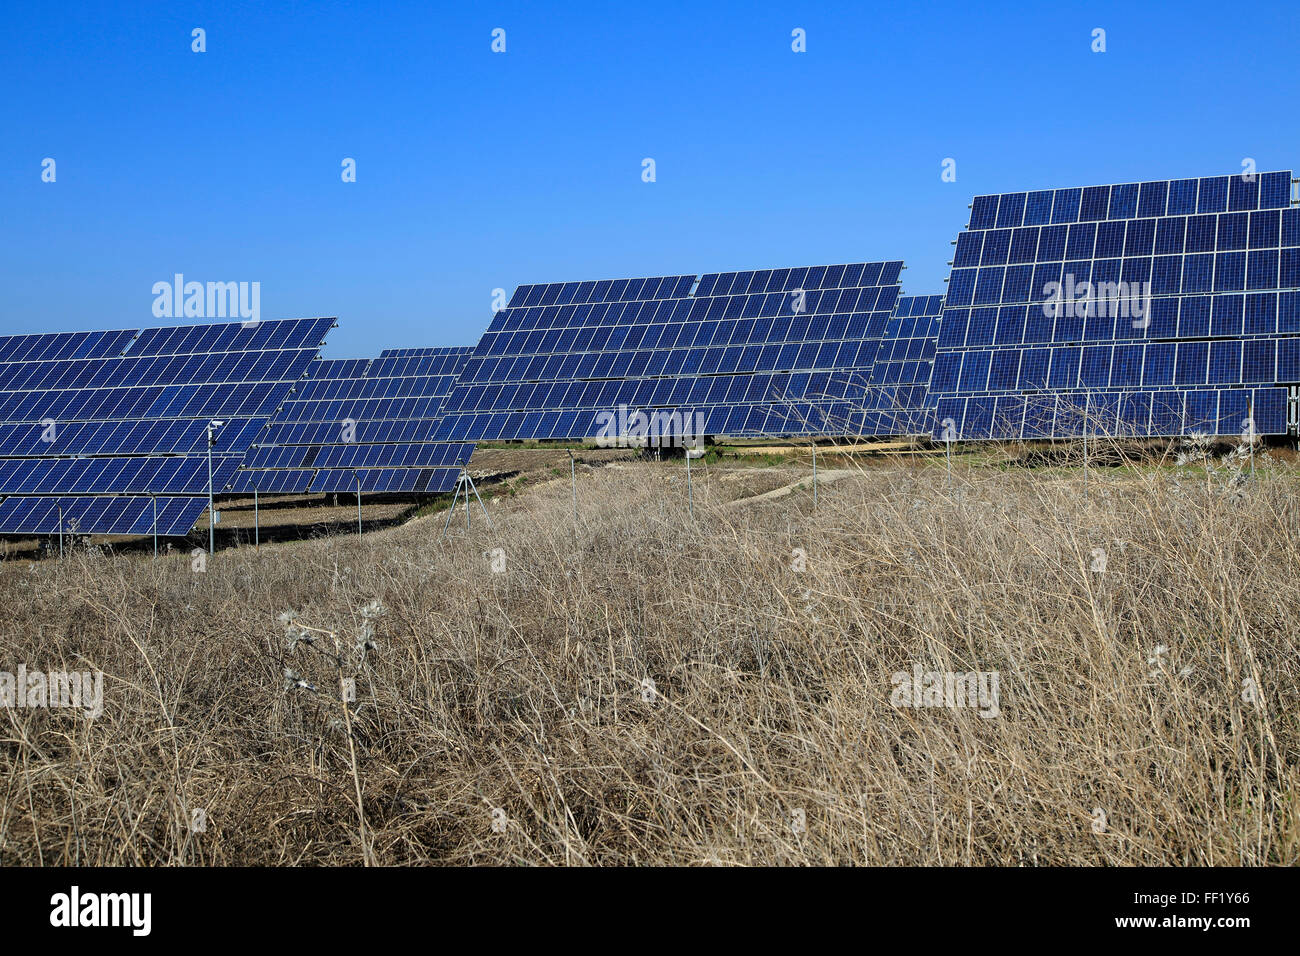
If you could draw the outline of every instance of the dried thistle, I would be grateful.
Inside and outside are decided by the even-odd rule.
[[[313,691],[317,690],[316,686],[307,681],[293,669],[286,667],[284,670],[285,690],[302,689]]]

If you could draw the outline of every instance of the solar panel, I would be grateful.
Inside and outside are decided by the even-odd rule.
[[[207,506],[206,498],[180,497],[15,497],[0,500],[0,533],[27,534],[105,534],[146,535],[156,533],[161,536],[182,536],[189,533]]]
[[[117,330],[110,331],[17,335],[0,337],[0,362],[4,363],[25,361],[29,362],[108,357],[120,354],[130,341],[138,334],[138,330]]]
[[[0,460],[0,482],[9,494],[105,494],[124,491],[171,495],[191,493],[196,489],[206,493],[208,460],[206,454],[188,456],[95,457]],[[219,491],[223,482],[229,481],[238,467],[238,457],[213,455],[213,488]]]
[[[305,318],[264,321],[217,323],[144,329],[130,348],[130,355],[157,356],[187,354],[257,352],[291,349],[320,348],[327,332],[334,324],[334,318]]]
[[[233,476],[246,451],[317,354],[333,318],[317,318],[207,324],[106,332],[56,333],[0,337],[0,495],[54,495],[197,496],[208,492],[208,422],[214,419],[225,422],[216,432],[212,453],[212,485],[217,490]],[[128,533],[137,516],[107,508],[94,533]]]
[[[900,296],[894,313],[887,324],[868,377],[869,383],[860,430],[862,434],[889,435],[926,435],[932,431],[933,406],[928,402],[928,390],[935,353],[943,301],[942,295]]]
[[[385,349],[380,352],[380,358],[399,357],[424,357],[428,356],[439,357],[456,354],[469,347],[420,347],[418,348],[393,348]]]
[[[481,339],[447,400],[436,437],[450,441],[619,438],[634,430],[638,414],[663,436],[847,434],[867,392],[866,375],[897,300],[900,261],[735,272],[520,286]]]
[[[934,434],[949,426],[960,439],[1064,437],[1088,433],[1168,437],[1193,432],[1240,434],[1252,416],[1256,434],[1286,433],[1286,384],[1300,383],[1300,211],[1291,207],[1291,171],[976,196],[967,229],[958,236],[929,392],[936,405]]]
[[[270,423],[226,489],[233,493],[353,492],[434,493],[450,490],[473,451],[473,443],[433,441],[442,403],[472,350],[465,348],[387,349],[375,360],[325,360],[312,364],[307,378]]]

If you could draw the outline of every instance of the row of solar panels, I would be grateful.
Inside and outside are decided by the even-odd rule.
[[[208,504],[206,498],[146,497],[9,497],[0,502],[0,529],[5,533],[53,535],[61,533],[90,534],[182,536],[190,532]]]
[[[33,509],[50,494],[203,495],[208,487],[206,445],[213,444],[212,488],[215,493],[356,491],[433,492],[450,488],[474,445],[435,434],[444,400],[474,349],[387,350],[376,360],[312,361],[320,344],[299,339],[324,330],[274,322],[254,340],[243,326],[182,327],[119,335],[65,334],[5,341],[0,353],[10,357],[11,426],[0,423],[0,494],[28,497]],[[705,276],[704,280],[638,283],[669,295],[663,326],[678,318],[691,336],[704,329],[697,350],[656,349],[668,341],[660,325],[632,362],[639,369],[663,355],[644,380],[613,394],[608,383],[584,389],[613,401],[670,402],[692,397],[707,404],[697,412],[699,425],[718,433],[839,430],[857,410],[874,409],[873,421],[890,417],[900,396],[909,407],[908,422],[923,413],[923,388],[882,388],[869,397],[866,377],[839,377],[840,369],[867,369],[896,307],[899,262]],[[890,386],[920,381],[929,342],[907,303],[895,331],[906,336]],[[764,310],[738,294],[796,284],[809,285],[792,296],[788,315],[755,322],[743,316]],[[589,428],[574,416],[548,415],[544,429],[533,415],[510,415],[508,423],[532,437],[569,435]],[[160,383],[188,378],[180,420],[153,420],[146,415],[161,401]],[[251,399],[265,417],[229,419],[209,437],[208,421],[247,408]],[[0,531],[28,531],[38,526],[15,504]],[[311,345],[305,378],[284,358],[304,343]],[[108,519],[135,528],[138,511],[112,512],[92,526],[102,532]],[[638,304],[631,281],[608,284],[619,302]],[[95,387],[84,401],[68,402],[69,389],[88,384]],[[476,367],[486,382],[505,367],[480,362]],[[39,516],[79,513],[69,500]],[[73,412],[70,420],[49,417],[52,404]],[[719,293],[696,300],[678,298],[703,289]],[[584,337],[583,347],[598,348],[613,344]],[[570,300],[571,293],[539,296],[543,301]],[[570,374],[556,362],[549,372]],[[280,382],[245,381],[279,376]],[[499,438],[504,428],[484,428]],[[229,384],[206,385],[213,377]]]
[[[971,309],[948,308],[936,344],[945,349],[1062,342],[1117,342],[1209,338],[1270,338],[1300,334],[1300,294],[1287,292],[1247,295],[1186,296],[1179,298],[1153,298],[1140,316],[1121,317],[1096,314],[1052,314],[1058,310],[1021,306],[1000,306]]]
[[[1276,248],[1280,239],[1292,238],[1297,225],[1295,209],[1157,219],[1116,220],[1100,223],[973,231],[960,234],[954,258],[955,268],[1022,264],[1060,260],[1105,260],[1123,257],[1170,256]]]
[[[1158,217],[1290,207],[1292,178],[1290,171],[1176,180],[1171,180],[984,195],[973,200],[970,229],[1008,228],[1022,225]]]
[[[1287,388],[1257,388],[1253,389],[1217,389],[1023,394],[938,398],[934,419],[940,437],[948,433],[966,440],[1000,439],[1025,440],[1091,436],[1130,437],[1174,436],[1195,434],[1240,435],[1253,428],[1255,434],[1283,434],[1287,427]]]
[[[1050,290],[1062,283],[1078,290],[1097,283],[1124,283],[1127,288],[1150,287],[1150,295],[1255,291],[1294,287],[1300,277],[1300,249],[1275,249],[1180,256],[1118,258],[1102,260],[1062,261],[1040,265],[995,266],[956,270],[951,277],[949,303],[956,306],[1043,302],[1051,296]],[[1101,299],[1096,293],[1086,298]]]
[[[1078,433],[1064,409],[1094,393],[1098,411],[1087,424],[1105,434],[1176,435],[1202,430],[1239,432],[1246,417],[1258,434],[1287,431],[1286,386],[1300,385],[1300,210],[1292,208],[1292,175],[1290,171],[976,196],[967,228],[959,235],[946,296],[897,297],[898,262],[720,274],[522,286],[496,316],[451,390],[436,437],[465,441],[533,438],[588,439],[608,428],[615,407],[678,412],[681,421],[703,420],[708,435],[878,434],[918,428],[941,435],[936,406],[947,410],[944,434],[959,438],[1060,437]]]
[[[1032,348],[987,349],[945,352],[933,372],[929,387],[937,393],[972,392],[1097,391],[1219,385],[1255,385],[1300,381],[1300,338],[1280,341],[1270,339],[1160,342],[1125,345],[1073,345]]]

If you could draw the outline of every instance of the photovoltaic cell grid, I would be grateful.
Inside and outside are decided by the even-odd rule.
[[[928,390],[935,354],[943,300],[942,295],[900,296],[893,315],[887,323],[868,376],[869,383],[862,421],[856,431],[863,435],[925,435],[932,431],[933,406],[928,402]]]
[[[433,441],[441,404],[473,349],[465,348],[389,349],[373,360],[329,360],[313,363],[307,378],[271,422],[226,489],[235,493],[354,492],[395,492],[436,493],[450,490],[473,451],[473,444]]]
[[[975,197],[968,229],[958,237],[929,394],[937,403],[934,430],[938,436],[947,422],[960,439],[1064,437],[1080,434],[1085,417],[1089,433],[1166,436],[1190,433],[1240,434],[1250,414],[1258,435],[1286,432],[1286,384],[1300,382],[1300,210],[1290,208],[1291,171],[1269,173],[1037,191]],[[1096,307],[1097,289],[1103,283],[1124,283],[1126,292],[1150,291],[1148,311]],[[1093,303],[1046,309],[1052,283],[1094,284]]]
[[[187,535],[207,506],[207,498],[179,497],[21,497],[13,496],[0,501],[0,529],[7,533],[38,534],[96,534],[147,535],[154,534],[155,522],[159,536]]]
[[[868,391],[866,376],[897,299],[901,261],[705,274],[578,282],[521,286],[491,322],[447,400],[437,437],[451,441],[608,438],[606,423],[620,411],[682,413],[666,427],[669,432],[701,413],[703,435],[846,434]]]
[[[32,519],[57,515],[59,506],[39,512],[56,495],[64,495],[64,517],[84,513],[94,520],[95,533],[130,533],[141,518],[129,508],[101,507],[104,501],[87,498],[80,506],[72,498],[91,495],[164,496],[205,496],[208,487],[207,422],[222,419],[213,450],[213,487],[219,490],[234,474],[250,444],[318,352],[333,318],[317,318],[95,332],[0,337],[0,494],[37,497],[9,499],[0,522],[0,532],[28,532]]]
[[[382,350],[379,358],[392,357],[406,357],[439,356],[449,352],[454,353],[464,350],[472,350],[472,347],[421,347],[417,348],[391,348]]]
[[[71,356],[59,340],[74,340],[88,333],[10,337],[23,343],[0,339],[0,493],[206,493],[207,422],[215,417],[227,423],[217,433],[214,455],[226,460],[243,453],[316,354],[332,319],[266,321],[249,328],[238,323],[91,334],[114,338],[112,353]]]

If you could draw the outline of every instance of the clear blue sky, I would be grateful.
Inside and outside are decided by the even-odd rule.
[[[0,333],[161,325],[152,315],[152,284],[182,271],[189,280],[260,281],[263,318],[338,314],[327,356],[369,356],[384,347],[474,344],[490,319],[491,289],[520,283],[903,258],[905,293],[938,293],[971,196],[985,192],[1237,172],[1248,156],[1263,170],[1300,166],[1296,103],[1300,32],[1294,5],[1208,3],[999,5],[734,3],[410,4],[26,4],[5,0],[0,17]],[[357,183],[340,181],[343,157],[357,160]],[[206,29],[207,53],[191,53],[192,28]],[[44,157],[57,160],[57,182],[40,181]],[[644,157],[656,159],[657,183],[640,180]],[[791,52],[793,28],[806,30],[807,53]],[[941,182],[941,161],[956,159],[957,182]],[[495,27],[506,29],[506,53],[490,51]],[[1096,27],[1106,29],[1106,53],[1090,51]]]

